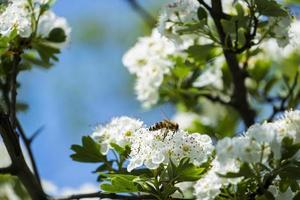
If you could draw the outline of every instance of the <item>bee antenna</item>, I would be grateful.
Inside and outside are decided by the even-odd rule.
[[[160,111],[164,117],[165,119],[170,120],[162,108],[161,107]]]

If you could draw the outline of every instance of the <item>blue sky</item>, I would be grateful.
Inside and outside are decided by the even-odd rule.
[[[81,136],[90,133],[96,124],[108,122],[114,116],[126,115],[140,118],[150,124],[163,118],[162,110],[170,116],[174,110],[169,106],[158,107],[150,111],[142,110],[134,95],[132,78],[122,65],[121,58],[125,51],[134,44],[136,39],[143,32],[139,29],[143,22],[130,8],[123,0],[58,0],[54,8],[57,15],[66,17],[72,28],[72,41],[60,56],[60,62],[49,70],[34,69],[19,76],[21,84],[18,99],[27,102],[30,107],[27,112],[18,114],[28,136],[43,125],[45,128],[41,135],[34,141],[33,149],[37,162],[42,177],[53,182],[60,187],[67,186],[75,187],[87,182],[95,182],[97,176],[90,172],[96,168],[96,165],[84,164],[73,162],[70,158],[70,145],[80,142]],[[155,7],[164,1],[144,1],[139,1],[148,9],[154,10],[154,15],[156,15]],[[86,28],[92,37],[87,39]]]

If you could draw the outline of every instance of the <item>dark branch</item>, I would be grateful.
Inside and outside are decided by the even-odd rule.
[[[134,200],[145,199],[145,200],[149,199],[153,199],[153,197],[151,196],[133,196],[129,196],[113,194],[108,194],[100,192],[98,192],[94,193],[83,194],[71,195],[71,196],[64,198],[59,198],[55,200],[77,200],[85,198],[108,198],[112,199],[129,200]]]
[[[16,121],[17,125],[17,129],[23,141],[27,151],[28,151],[29,156],[33,169],[33,171],[40,185],[41,185],[41,181],[39,173],[35,160],[33,153],[31,148],[32,138],[28,139],[18,119]]]
[[[223,48],[224,55],[226,60],[233,79],[234,89],[232,97],[232,104],[234,108],[238,111],[244,122],[247,127],[251,126],[254,123],[256,114],[254,110],[251,108],[247,99],[247,89],[245,85],[245,80],[246,76],[245,72],[239,65],[236,54],[230,50],[232,47],[232,43],[231,38],[226,36],[226,34],[223,29],[221,22],[223,10],[222,9],[222,5],[221,0],[212,0],[212,7],[210,13],[216,26]]]
[[[11,166],[7,166],[9,167],[0,168],[0,174],[9,174],[14,175],[15,173],[15,171],[13,167]]]
[[[114,194],[110,194],[99,192],[95,192],[97,193],[92,193],[82,194],[72,195],[68,197],[62,198],[52,199],[55,200],[78,200],[86,198],[101,198],[99,199],[106,198],[112,199],[127,200],[151,200],[155,199],[155,198],[149,195],[131,196],[122,195]],[[170,200],[192,200],[190,199],[174,198],[170,198]]]
[[[155,18],[150,14],[149,14],[147,10],[146,10],[141,6],[140,5],[136,0],[126,0],[133,10],[140,15],[145,22],[151,27],[155,26],[156,22]]]
[[[31,171],[28,166],[22,153],[20,145],[18,136],[14,129],[13,128],[8,115],[7,115],[0,113],[0,131],[4,143],[8,152],[12,162],[12,166],[11,166],[14,170],[12,174],[16,175],[21,181],[28,192],[32,199],[33,200],[46,200],[47,198],[42,188],[34,174]]]
[[[13,57],[12,67],[11,76],[11,85],[10,83],[11,89],[10,88],[11,92],[10,111],[10,115],[13,129],[14,128],[16,127],[16,106],[17,88],[17,80],[18,70],[18,66],[21,60],[21,52],[16,51]]]

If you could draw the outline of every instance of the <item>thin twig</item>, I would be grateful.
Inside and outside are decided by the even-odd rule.
[[[156,22],[155,18],[145,9],[135,0],[126,0],[130,6],[131,6],[133,10],[137,12],[147,24],[151,27],[155,26]]]
[[[40,185],[41,185],[41,180],[38,169],[36,163],[31,147],[32,140],[27,138],[27,137],[18,119],[16,119],[17,127],[17,129],[23,141],[27,151],[29,155],[30,161],[32,165],[33,169],[33,171]]]
[[[286,105],[286,103],[293,95],[295,89],[297,85],[299,76],[299,72],[297,72],[295,76],[292,84],[289,88],[289,90],[287,94],[284,98],[281,98],[281,102],[279,106],[280,107],[278,107],[274,105],[273,106],[273,111],[271,115],[270,116],[267,121],[272,121],[276,115],[280,112],[282,112],[288,109],[288,105]]]

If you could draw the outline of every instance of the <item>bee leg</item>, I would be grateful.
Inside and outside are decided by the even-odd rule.
[[[168,134],[168,130],[165,130],[164,134],[163,135],[163,142]]]

